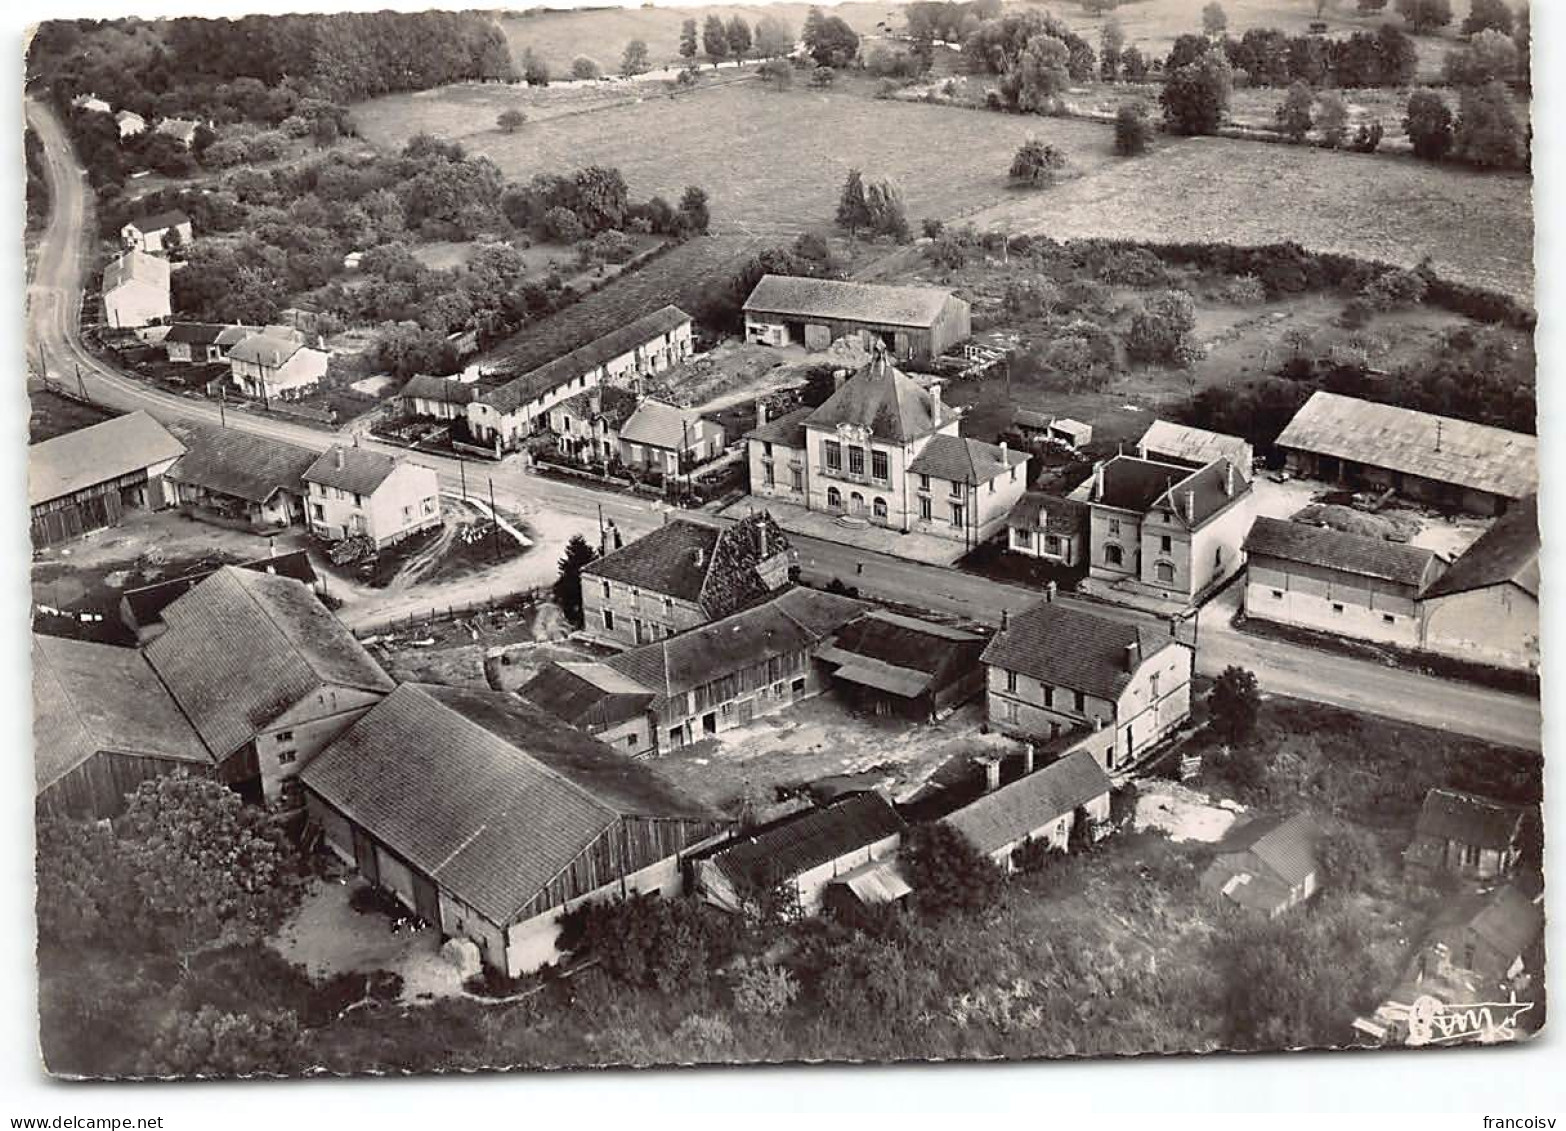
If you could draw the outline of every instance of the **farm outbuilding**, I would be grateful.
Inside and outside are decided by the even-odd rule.
[[[1449,873],[1480,881],[1490,881],[1510,875],[1521,858],[1521,844],[1529,814],[1528,808],[1449,788],[1433,788],[1427,792],[1416,826],[1414,838],[1404,854],[1405,866],[1427,874]]]
[[[1244,909],[1272,919],[1313,896],[1320,886],[1318,848],[1323,833],[1309,813],[1298,813],[1286,819],[1271,817],[1257,818],[1219,846],[1220,852],[1200,878],[1201,889]]]
[[[1515,503],[1423,593],[1420,601],[1421,645],[1425,650],[1465,660],[1521,671],[1537,671],[1540,655],[1539,586],[1539,539],[1536,496],[1529,496]]]
[[[1512,431],[1317,390],[1279,436],[1275,446],[1285,453],[1289,470],[1298,475],[1373,490],[1390,490],[1416,500],[1482,515],[1503,514],[1514,501],[1538,491],[1537,437]]]
[[[877,716],[894,716],[917,721],[930,721],[981,694],[986,682],[981,658],[986,640],[977,634],[874,609],[844,626],[817,649],[816,658],[830,667],[833,687],[858,709]]]
[[[32,542],[36,546],[52,545],[91,531],[118,524],[125,508],[161,509],[166,503],[163,476],[185,450],[184,445],[146,412],[138,411],[29,446],[29,498]]]
[[[1042,841],[1053,851],[1067,852],[1074,839],[1090,842],[1099,827],[1109,820],[1111,781],[1090,752],[1078,749],[1008,784],[986,792],[981,797],[944,818],[945,823],[957,830],[988,858],[1007,871],[1014,870],[1014,853],[1029,842]]]
[[[815,351],[823,351],[839,338],[862,333],[880,340],[900,361],[933,361],[971,336],[970,304],[944,289],[923,287],[893,286],[768,274],[759,281],[744,304],[746,341],[767,345],[798,344]]]
[[[211,425],[187,425],[179,428],[186,451],[166,472],[166,481],[172,487],[173,501],[195,517],[262,530],[285,527],[303,521],[304,473],[317,460],[318,452],[252,433]]]

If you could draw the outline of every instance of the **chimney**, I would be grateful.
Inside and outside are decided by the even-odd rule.
[[[769,557],[768,548],[768,544],[769,540],[767,527],[764,521],[757,523],[759,550],[759,557],[763,562]]]
[[[768,409],[765,401],[761,399],[756,400],[757,420],[757,426],[760,427],[765,425],[768,421]]]
[[[986,756],[980,759],[985,771],[985,793],[992,793],[1000,787],[1001,770],[1001,759],[993,756]]]
[[[335,461],[335,467],[341,470],[344,466],[344,451],[339,447],[334,449]]]
[[[942,386],[940,380],[930,382],[929,390],[932,401],[932,414],[938,422],[943,411],[942,392]]]
[[[1000,459],[1003,467],[1009,467],[1009,449],[1008,444],[1004,439],[999,443],[1000,455]]]
[[[841,389],[847,379],[849,371],[844,368],[834,369],[833,375],[834,381],[834,391]]]
[[[1009,627],[1009,610],[1003,609],[1002,612],[1000,631],[1003,632],[1007,631]]]
[[[693,550],[693,557],[694,565],[698,568],[702,568],[705,563],[705,553],[703,548],[698,547]]]
[[[1094,467],[1091,497],[1094,501],[1102,501],[1104,488],[1104,461],[1096,461]]]
[[[1023,762],[1023,770],[1024,776],[1033,772],[1035,764],[1036,748],[1034,743],[1029,742],[1024,745]]]
[[[1057,593],[1058,587],[1056,582],[1052,580],[1047,584],[1045,592],[1046,594],[1046,603],[1053,603]]]
[[[1195,491],[1189,488],[1185,493],[1188,521],[1194,525],[1195,521]]]
[[[1140,652],[1139,641],[1133,641],[1125,646],[1126,671],[1134,673],[1140,661]]]
[[[1226,495],[1232,498],[1235,493],[1235,485],[1234,483],[1235,471],[1233,464],[1226,462],[1225,487]]]

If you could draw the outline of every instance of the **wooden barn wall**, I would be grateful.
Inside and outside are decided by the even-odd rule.
[[[39,817],[63,817],[81,819],[114,818],[124,812],[126,795],[134,791],[143,782],[184,769],[195,775],[208,774],[207,768],[179,760],[129,755],[100,751],[37,795],[36,810]]]
[[[601,835],[552,881],[516,916],[516,920],[525,920],[592,892],[616,880],[678,853],[694,842],[718,830],[719,822],[707,821],[624,817]]]

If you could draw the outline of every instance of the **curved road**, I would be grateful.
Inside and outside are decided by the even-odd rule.
[[[1236,631],[1229,623],[1240,587],[1236,585],[1204,608],[1200,618],[1199,670],[1214,675],[1233,663],[1252,669],[1266,691],[1363,711],[1533,750],[1541,749],[1539,702],[1535,699],[1439,679],[1308,648],[1262,640]],[[93,237],[86,180],[59,119],[47,105],[29,97],[25,115],[42,140],[53,197],[53,212],[41,240],[28,296],[29,339],[57,380],[75,382],[78,365],[82,384],[92,399],[122,410],[144,409],[161,420],[218,423],[219,411],[212,403],[161,392],[95,358],[80,341],[78,310],[82,299],[83,258]],[[815,581],[841,577],[860,587],[863,593],[994,624],[1005,610],[1016,612],[1040,600],[1038,591],[994,582],[955,570],[898,559],[815,538],[791,535],[804,574]],[[660,506],[529,474],[510,461],[499,464],[469,463],[469,488],[477,496],[484,480],[492,477],[496,499],[524,515],[562,514],[593,521],[601,513],[629,537],[643,533],[664,521]],[[233,411],[226,414],[230,426],[321,451],[346,437],[284,421]],[[444,489],[456,494],[464,472],[455,459],[420,452],[419,460],[438,470]],[[1093,610],[1122,619],[1152,620],[1144,614],[1093,604]],[[403,450],[360,437],[361,445],[399,455]],[[709,515],[686,512],[704,521],[724,521]]]

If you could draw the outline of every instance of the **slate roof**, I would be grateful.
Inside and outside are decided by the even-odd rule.
[[[358,721],[300,772],[304,785],[457,898],[498,924],[509,924],[598,838],[627,816],[719,823],[709,810],[675,790],[646,765],[626,758],[540,709],[508,693],[405,683]]]
[[[1509,847],[1516,841],[1527,810],[1521,806],[1512,805],[1473,794],[1445,788],[1433,788],[1426,794],[1416,826],[1416,836],[1487,848],[1500,849]]]
[[[909,466],[908,471],[913,474],[923,474],[947,481],[978,484],[987,482],[1028,461],[1028,452],[1009,449],[965,437],[938,434],[933,436]]]
[[[270,328],[249,334],[230,349],[227,356],[232,360],[273,368],[278,368],[305,347],[300,336],[280,334]]]
[[[34,634],[32,639],[34,721],[33,734],[36,789],[42,791],[103,750],[210,766],[211,754],[142,654],[135,649]]]
[[[803,449],[806,445],[805,423],[815,410],[809,406],[805,406],[770,420],[747,433],[745,438],[769,442],[793,449]]]
[[[896,369],[882,353],[849,379],[805,419],[808,426],[831,429],[848,424],[868,429],[875,438],[894,443],[904,443],[933,431],[957,417],[956,410],[943,404],[938,419],[935,398],[915,381]]]
[[[305,492],[302,477],[319,456],[315,451],[259,435],[219,426],[187,424],[175,427],[187,450],[167,471],[167,478],[256,503],[264,503],[281,489],[302,496]]]
[[[162,290],[168,290],[170,277],[170,265],[167,260],[144,252],[137,248],[132,248],[106,264],[103,272],[101,291],[106,294],[130,282],[140,282]]]
[[[623,653],[606,661],[606,665],[665,699],[780,655],[809,650],[825,637],[867,609],[862,601],[807,589],[792,589],[752,608]]]
[[[1517,499],[1537,491],[1538,481],[1536,436],[1317,390],[1275,441],[1277,447],[1321,454]]]
[[[1129,624],[1047,599],[1010,618],[1008,627],[992,638],[981,659],[984,663],[1030,676],[1048,685],[1075,690],[1106,700],[1116,700],[1133,675],[1127,669],[1128,647],[1137,644],[1143,664],[1167,646],[1181,646],[1159,629]]]
[[[210,324],[187,322],[176,322],[171,324],[163,339],[163,343],[186,343],[194,345],[215,345],[228,327],[220,324]]]
[[[619,429],[619,438],[623,441],[651,446],[666,450],[679,452],[702,440],[702,418],[699,412],[680,408],[662,401],[649,398],[643,400]]]
[[[144,649],[148,659],[206,744],[221,760],[305,696],[329,684],[389,693],[394,684],[349,631],[322,605],[307,586],[297,581],[227,566],[216,571],[162,611],[167,630]]]
[[[718,848],[706,858],[724,875],[735,883],[775,881],[794,877],[906,830],[906,824],[886,798],[874,791],[849,795],[826,806],[791,817]]]
[[[983,795],[968,805],[948,815],[943,821],[965,835],[984,855],[992,854],[1111,790],[1111,781],[1089,751],[1078,750],[1015,781]]]
[[[1086,532],[1090,519],[1090,506],[1080,501],[1037,491],[1028,491],[1021,496],[1008,515],[1008,525],[1016,528],[1070,536]]]
[[[486,392],[481,401],[504,413],[508,413],[593,370],[599,366],[691,321],[691,316],[672,304],[619,327],[563,355]]]
[[[1376,537],[1343,532],[1327,528],[1261,516],[1256,519],[1242,547],[1248,555],[1320,567],[1354,575],[1379,579],[1419,589],[1435,556],[1433,551]]]
[[[401,460],[394,456],[354,446],[335,445],[315,459],[304,472],[302,477],[304,481],[363,495],[372,495],[401,464]]]
[[[1137,443],[1137,449],[1152,458],[1173,459],[1199,468],[1217,459],[1227,459],[1249,478],[1252,450],[1250,443],[1242,438],[1159,419],[1153,422]]]
[[[583,575],[620,582],[651,593],[698,604],[712,618],[725,616],[759,600],[769,591],[756,569],[761,562],[789,549],[788,537],[769,515],[764,510],[721,529],[679,517],[584,567]],[[763,533],[766,553],[763,557]]]
[[[32,445],[28,448],[29,506],[42,504],[172,459],[186,450],[179,440],[144,411],[136,411]]]
[[[422,374],[416,374],[408,380],[397,395],[403,399],[420,398],[426,400],[465,405],[479,398],[484,390],[476,383],[460,381],[456,379]]]
[[[1183,526],[1198,528],[1240,496],[1252,489],[1244,473],[1226,460],[1219,459],[1198,470],[1127,455],[1119,455],[1104,463],[1102,491],[1088,497],[1092,503],[1145,514],[1153,509],[1162,508],[1171,511]],[[1229,477],[1232,473],[1235,495],[1228,494]]]
[[[180,210],[166,210],[147,216],[134,219],[128,222],[145,235],[162,230],[170,229],[191,223],[190,218]]]
[[[134,627],[144,627],[160,621],[163,609],[221,567],[197,571],[172,579],[125,590],[121,598],[122,606],[128,611]],[[238,568],[263,573],[280,575],[313,586],[318,578],[306,550],[300,549],[239,564]]]
[[[1426,598],[1446,596],[1512,582],[1536,598],[1539,590],[1539,539],[1537,519],[1537,496],[1530,495],[1513,504],[1451,566],[1425,593]]]
[[[952,296],[951,292],[935,288],[870,284],[866,283],[768,274],[758,281],[742,307],[746,313],[775,314],[804,319],[812,318],[926,328],[934,325]]]
[[[554,662],[546,665],[533,678],[517,689],[517,694],[570,724],[590,730],[613,727],[645,714],[655,698],[654,694],[639,683],[603,663]]]

